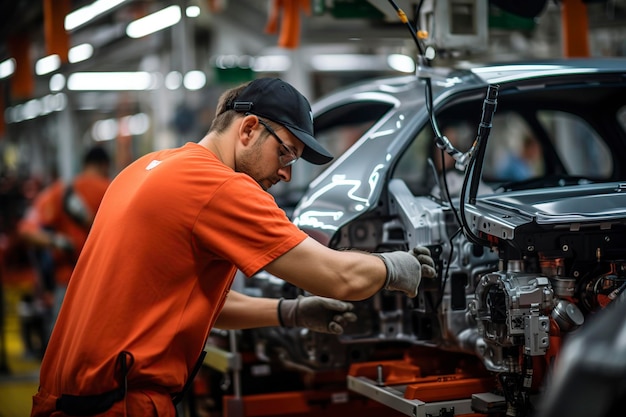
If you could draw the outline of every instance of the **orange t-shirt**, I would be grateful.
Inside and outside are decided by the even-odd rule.
[[[66,285],[70,278],[77,258],[87,238],[89,229],[72,219],[65,209],[63,201],[67,185],[59,180],[52,184],[38,195],[26,215],[20,222],[19,226],[20,230],[37,230],[43,227],[67,237],[72,243],[75,250],[71,253],[66,253],[58,250],[54,250],[55,268],[55,279],[58,284]],[[79,196],[87,209],[92,215],[96,213],[109,184],[109,179],[95,174],[83,173],[76,176],[71,183],[75,193]]]
[[[219,161],[210,151],[198,144],[189,143],[180,148],[155,152],[139,159],[124,170],[113,180],[102,202],[86,244],[77,264],[41,367],[41,390],[55,396],[62,394],[85,395],[101,393],[118,387],[119,369],[115,374],[115,361],[120,350],[132,353],[134,361],[129,373],[129,389],[154,387],[169,393],[179,392],[203,349],[207,336],[222,307],[237,269],[250,276],[304,240],[307,235],[292,224],[270,194],[266,192],[248,175],[237,173]]]

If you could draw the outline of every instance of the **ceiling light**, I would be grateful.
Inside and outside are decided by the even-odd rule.
[[[320,54],[312,57],[311,60],[311,64],[314,70],[321,71],[348,71],[371,70],[378,70],[382,69],[381,61],[384,57],[377,55],[353,54]],[[386,67],[386,62],[383,66]]]
[[[127,0],[97,0],[91,4],[78,9],[68,14],[65,18],[64,24],[66,31],[70,31],[86,23],[126,1]]]
[[[44,116],[50,113],[65,110],[67,103],[67,99],[64,93],[46,95],[40,99],[32,99],[25,103],[10,107],[5,110],[5,120],[9,123],[18,123],[24,121],[33,119],[40,116]]]
[[[54,94],[50,94],[45,96],[41,98],[42,106],[42,110],[40,114],[42,116],[48,114],[52,112],[58,112],[62,111],[66,108],[67,104],[67,96],[63,93],[58,93]]]
[[[37,75],[44,75],[49,73],[55,71],[60,68],[61,64],[60,56],[53,54],[38,60],[35,65],[35,71]]]
[[[127,26],[126,33],[130,38],[139,38],[164,29],[174,25],[180,21],[181,17],[181,10],[179,6],[173,5],[132,22]]]
[[[150,118],[144,113],[138,113],[131,116],[127,116],[124,118],[125,122],[124,124],[127,125],[129,134],[132,135],[141,135],[147,132],[150,126]]]
[[[25,120],[30,120],[35,118],[41,114],[42,108],[42,104],[40,100],[36,99],[32,99],[25,103],[23,107],[22,106],[23,118]]]
[[[206,85],[206,75],[202,71],[194,70],[196,71],[191,71],[187,73],[184,77],[183,84],[187,89],[192,90],[198,90],[202,88]]]
[[[199,16],[201,11],[199,6],[190,6],[186,8],[186,16],[192,18],[197,17]]]
[[[83,72],[70,74],[67,85],[69,90],[92,91],[117,91],[132,90],[137,91],[148,90],[157,88],[158,81],[158,77],[154,74],[147,72]]]
[[[93,47],[87,43],[82,44],[78,45],[69,49],[68,54],[68,59],[70,63],[75,63],[83,61],[90,58],[93,54]]]
[[[92,128],[92,135],[96,141],[105,141],[112,140],[116,138],[118,133],[118,123],[116,119],[109,118],[111,119],[106,119],[95,122]]]
[[[0,63],[0,79],[2,79],[8,77],[14,73],[15,69],[15,59],[11,58]]]
[[[65,86],[65,77],[61,74],[54,74],[50,79],[49,86],[50,90],[54,92],[57,92],[62,90]]]
[[[168,73],[165,78],[165,86],[170,90],[175,90],[179,88],[182,84],[182,80],[183,78],[181,73],[177,71],[173,71],[169,73]]]
[[[283,72],[289,70],[291,64],[291,60],[289,56],[283,55],[267,55],[263,56],[260,56],[255,59],[252,65],[253,70],[256,72]]]
[[[150,126],[150,118],[144,113],[138,113],[133,115],[123,117],[119,119],[112,118],[96,121],[92,127],[91,132],[95,141],[106,141],[115,139],[119,135],[141,135],[147,132]]]
[[[220,69],[225,69],[238,67],[237,66],[238,57],[235,55],[220,55],[215,58],[215,66]]]

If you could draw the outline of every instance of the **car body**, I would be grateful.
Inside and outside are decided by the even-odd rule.
[[[344,370],[350,390],[381,402],[393,409],[412,416],[452,408],[456,414],[511,408],[520,416],[531,413],[528,397],[546,388],[546,382],[563,343],[622,294],[626,278],[626,59],[581,59],[487,65],[462,68],[420,68],[415,75],[371,80],[342,89],[313,104],[317,137],[338,156],[320,173],[294,167],[293,193],[299,202],[290,212],[293,222],[315,239],[332,248],[380,252],[429,246],[438,266],[438,279],[422,283],[416,299],[385,291],[355,305],[359,320],[338,337],[293,329],[255,330],[254,339],[263,341],[263,356],[316,372]],[[248,280],[244,291],[269,296],[294,296],[298,290],[264,272]],[[461,384],[465,392],[442,386],[450,396],[422,394],[432,375]],[[456,156],[445,172],[441,171],[442,146]],[[406,373],[399,383],[403,388],[394,395],[380,387],[391,387],[396,373]],[[527,162],[521,156],[530,147]]]

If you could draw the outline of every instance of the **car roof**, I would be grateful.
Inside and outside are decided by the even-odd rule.
[[[313,113],[319,113],[330,104],[336,104],[339,96],[351,97],[356,94],[368,92],[379,92],[391,96],[398,96],[407,91],[422,91],[423,87],[420,83],[420,78],[430,77],[433,88],[433,95],[436,97],[446,91],[461,89],[469,89],[494,84],[521,83],[538,79],[567,75],[577,76],[582,75],[588,76],[604,74],[626,74],[626,58],[582,58],[574,59],[562,58],[562,59],[526,61],[525,62],[480,64],[460,63],[450,67],[421,67],[414,75],[392,76],[376,78],[358,82],[322,97],[313,104]]]
[[[472,66],[468,68],[471,72],[489,84],[521,80],[525,80],[540,77],[547,77],[568,74],[616,73],[622,72],[626,72],[626,59],[620,58],[603,58],[585,59],[582,58],[578,59],[562,59],[508,63],[492,64],[481,66]]]

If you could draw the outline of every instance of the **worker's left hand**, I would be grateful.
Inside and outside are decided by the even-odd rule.
[[[281,299],[278,306],[278,313],[281,324],[285,327],[303,327],[317,332],[335,334],[342,334],[346,325],[350,322],[356,321],[357,317],[352,311],[354,307],[351,303],[341,301],[334,299],[316,296],[299,296],[295,299]]]

